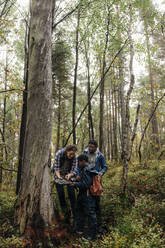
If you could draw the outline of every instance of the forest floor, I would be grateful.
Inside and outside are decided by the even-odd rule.
[[[104,190],[104,195],[101,200],[103,220],[103,234],[99,236],[95,242],[88,242],[79,237],[72,231],[68,236],[68,238],[63,240],[58,246],[54,246],[50,240],[46,246],[43,246],[41,241],[33,248],[40,248],[38,247],[49,248],[55,247],[64,248],[92,248],[90,247],[100,248],[165,248],[165,161],[147,161],[140,165],[137,162],[130,164],[128,180],[128,194],[125,198],[121,193],[121,184],[120,186],[122,169],[121,165],[111,164],[110,163],[108,172],[104,176],[103,180]],[[14,192],[11,190],[0,192],[0,247],[5,248],[12,248],[31,247],[24,243],[13,225],[13,220],[15,196]]]

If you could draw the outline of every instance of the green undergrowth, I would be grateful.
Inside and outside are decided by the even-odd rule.
[[[99,248],[165,248],[165,161],[147,161],[140,165],[136,162],[129,164],[128,185],[127,195],[123,195],[121,192],[121,185],[122,165],[114,163],[109,163],[109,171],[103,176],[104,194],[101,201],[102,206],[103,224],[104,231],[102,235],[98,237],[96,241],[91,243],[84,241],[73,232],[74,231],[68,230],[69,235],[67,240],[63,240],[59,246],[59,248],[90,248],[92,247]],[[0,192],[0,247],[5,248],[15,248],[28,247],[21,238],[16,230],[15,230],[13,222],[15,195],[11,192]],[[49,248],[54,247],[50,240],[48,247],[39,246],[37,247]]]
[[[13,191],[7,191],[3,190],[5,191],[0,192],[0,248],[23,248],[25,244],[23,240],[19,237],[19,234],[17,230],[15,229],[14,224],[14,206],[16,198],[16,197]]]
[[[130,164],[128,178],[128,191],[125,197],[121,192],[121,183],[122,165],[109,164],[109,170],[104,176],[103,182],[104,186],[104,195],[102,198],[102,213],[104,221],[104,231],[103,235],[98,237],[96,241],[91,243],[85,242],[79,237],[75,237],[69,242],[73,244],[71,247],[79,248],[77,247],[88,248],[92,247],[101,248],[161,248],[165,247],[165,161],[158,162],[156,161],[149,161],[139,165],[137,162]],[[60,247],[69,247],[67,244]]]

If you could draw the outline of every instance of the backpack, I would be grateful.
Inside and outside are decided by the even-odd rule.
[[[94,175],[96,176],[93,176],[93,183],[90,187],[90,191],[93,196],[102,196],[103,194],[103,190],[101,177],[98,176],[98,175]]]

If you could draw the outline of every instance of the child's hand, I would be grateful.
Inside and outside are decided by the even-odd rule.
[[[65,179],[70,180],[70,178],[74,176],[72,173],[70,173],[66,175],[65,178]]]
[[[102,177],[103,175],[102,171],[101,173],[100,171],[98,174],[99,177]]]
[[[80,181],[80,176],[76,176],[76,181]]]

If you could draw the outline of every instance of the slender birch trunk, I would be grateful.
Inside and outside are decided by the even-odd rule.
[[[99,132],[99,148],[101,152],[103,151],[104,141],[104,134],[103,129],[104,129],[103,125],[104,121],[104,90],[105,78],[102,79],[100,86],[100,115]],[[108,10],[107,17],[107,24],[105,38],[105,46],[103,55],[102,64],[102,71],[101,76],[102,78],[105,72],[106,66],[106,56],[108,45],[109,39],[109,35],[110,17],[110,9],[108,5],[107,7],[107,12]]]
[[[123,138],[122,157],[123,165],[122,184],[123,193],[127,192],[126,191],[127,186],[128,168],[128,166],[130,158],[130,128],[129,130],[130,124],[130,114],[129,105],[131,94],[132,93],[135,81],[134,77],[133,66],[134,50],[132,38],[132,20],[133,22],[132,15],[132,0],[129,0],[130,19],[129,26],[128,34],[129,38],[130,46],[130,61],[129,65],[130,77],[130,81],[129,88],[127,92],[127,94],[125,106],[125,116],[123,124],[123,128],[122,127],[123,133],[122,138]]]

